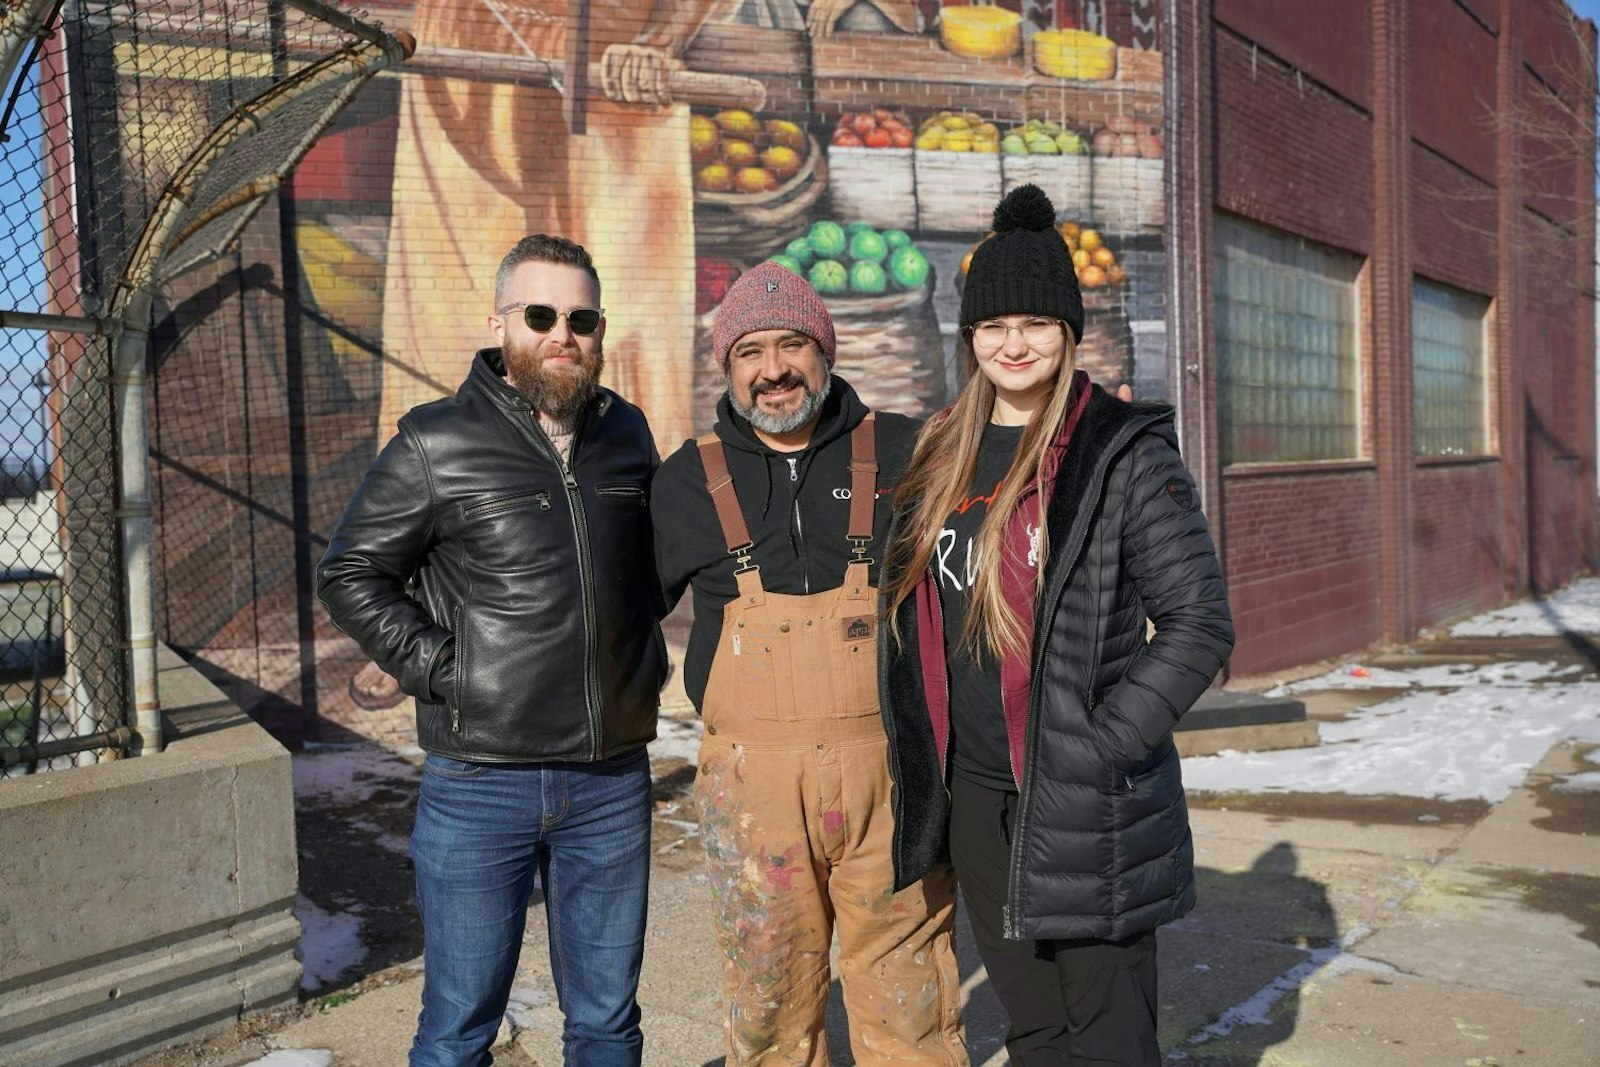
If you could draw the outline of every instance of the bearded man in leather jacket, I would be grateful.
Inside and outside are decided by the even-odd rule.
[[[508,999],[535,878],[543,888],[568,1061],[604,1067],[642,1062],[637,987],[642,956],[649,865],[650,783],[646,743],[654,738],[658,696],[668,666],[659,630],[647,490],[658,457],[641,411],[600,385],[605,325],[598,278],[588,252],[564,238],[536,235],[521,240],[500,264],[488,326],[499,346],[480,350],[456,395],[411,409],[360,484],[318,569],[319,594],[335,623],[417,700],[417,739],[426,754],[412,847],[425,946],[423,1004],[410,1067],[485,1064]]]

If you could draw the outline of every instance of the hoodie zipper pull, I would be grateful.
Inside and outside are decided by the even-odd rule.
[[[798,462],[797,458],[791,457],[787,457],[787,461],[789,468],[789,480],[792,482],[798,482],[798,470],[797,468]]]

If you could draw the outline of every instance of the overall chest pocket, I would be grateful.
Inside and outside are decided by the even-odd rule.
[[[796,720],[794,657],[795,634],[793,621],[758,612],[739,619],[731,625],[720,654],[727,664],[727,682],[731,689],[727,695],[744,713],[757,720],[791,722]]]
[[[877,715],[879,711],[876,652],[878,624],[871,602],[841,602],[834,616],[822,621],[828,629],[828,651],[832,659],[833,677],[834,717],[851,718]]]

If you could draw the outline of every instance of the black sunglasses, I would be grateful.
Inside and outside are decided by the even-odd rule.
[[[566,312],[561,312],[551,306],[542,304],[516,303],[499,310],[497,314],[507,314],[519,308],[523,309],[523,318],[528,327],[538,333],[546,333],[553,329],[559,319],[565,317],[573,333],[582,336],[591,335],[597,330],[604,316],[604,309],[576,308]]]

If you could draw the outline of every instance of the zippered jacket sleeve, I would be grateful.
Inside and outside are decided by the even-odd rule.
[[[1128,511],[1122,537],[1122,565],[1131,578],[1156,631],[1119,682],[1106,691],[1092,716],[1099,737],[1119,773],[1136,771],[1167,738],[1179,720],[1208,687],[1232,651],[1234,628],[1224,581],[1194,483],[1175,448],[1158,434],[1143,434],[1132,445]]]
[[[363,479],[333,535],[317,570],[318,594],[336,626],[357,641],[365,653],[397,680],[403,692],[426,701],[438,702],[446,697],[429,684],[436,665],[451,654],[454,639],[405,588],[434,543],[433,496],[425,456],[405,423],[383,450]]]

